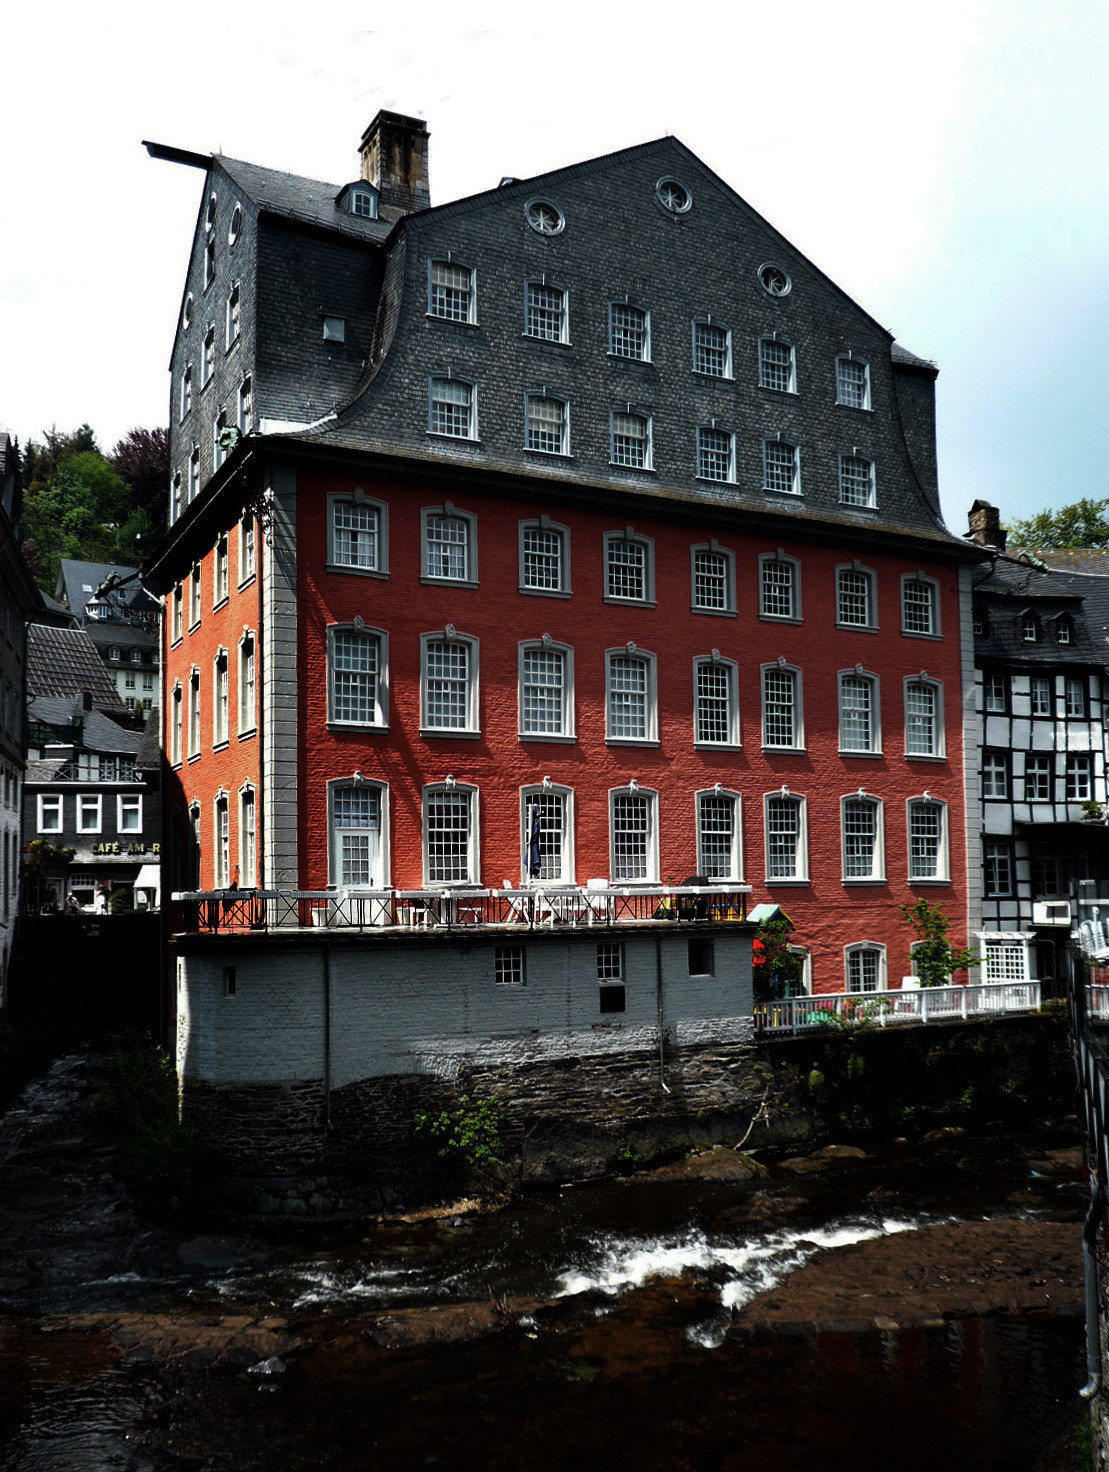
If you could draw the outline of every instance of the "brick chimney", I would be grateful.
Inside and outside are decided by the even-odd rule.
[[[360,147],[362,178],[379,189],[381,204],[406,213],[430,207],[428,177],[428,133],[426,123],[421,120],[381,109],[363,135]]]
[[[968,538],[983,546],[992,547],[1004,552],[1008,536],[1001,528],[998,508],[983,500],[975,500],[969,514],[969,525]]]

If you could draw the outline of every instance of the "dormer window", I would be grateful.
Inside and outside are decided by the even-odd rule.
[[[1070,618],[1063,616],[1058,622],[1056,628],[1056,642],[1062,645],[1070,645],[1073,641],[1074,626]]]
[[[1021,616],[1020,625],[1022,640],[1026,642],[1039,642],[1039,623],[1034,613],[1026,613]]]
[[[378,218],[378,190],[363,180],[346,186],[339,196],[339,205],[348,213],[358,218],[374,220]]]

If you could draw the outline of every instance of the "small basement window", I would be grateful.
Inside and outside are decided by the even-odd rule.
[[[512,947],[496,947],[494,955],[494,980],[497,985],[507,985],[520,987],[525,985],[525,953],[523,947],[516,946]]]
[[[700,937],[688,939],[688,970],[690,976],[714,976],[714,947],[712,938]]]
[[[623,965],[623,947],[621,943],[597,945],[597,977],[599,988],[599,1010],[601,1014],[617,1014],[626,1012],[626,992]]]
[[[236,966],[223,966],[223,995],[228,997],[236,995]]]

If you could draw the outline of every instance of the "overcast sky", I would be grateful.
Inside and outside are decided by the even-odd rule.
[[[380,106],[420,115],[429,122],[433,204],[672,132],[910,349],[937,362],[940,483],[947,524],[961,534],[976,496],[998,503],[1005,518],[1108,493],[1105,343],[1108,339],[1109,7],[1101,0],[933,0],[926,5],[860,0],[846,8],[822,0],[621,8],[618,21],[605,6],[570,0],[556,7],[427,1],[417,6],[266,6],[265,26],[229,27],[222,6],[134,7],[106,3],[88,27],[38,5],[42,19],[6,20],[0,106],[0,424],[23,441],[88,421],[107,450],[130,428],[168,422],[168,358],[202,182],[199,172],[150,160],[141,139],[215,152],[337,183],[357,177],[359,136]],[[382,13],[418,19],[418,29],[356,30]],[[306,16],[313,28],[280,29],[284,14]],[[454,27],[463,11],[475,29]]]

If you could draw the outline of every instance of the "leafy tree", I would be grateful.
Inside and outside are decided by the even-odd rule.
[[[1044,510],[1030,518],[1012,523],[1006,528],[1010,544],[1014,546],[1050,549],[1109,549],[1109,520],[1106,516],[1109,498],[1098,500],[1085,498],[1056,511]]]
[[[144,512],[154,527],[164,526],[167,512],[167,489],[169,478],[169,434],[166,428],[145,429],[136,427],[117,443],[108,459],[114,469],[130,488],[135,507]]]
[[[954,972],[968,970],[979,965],[977,953],[971,949],[959,950],[950,943],[947,936],[952,922],[937,905],[922,898],[913,905],[901,905],[900,910],[919,937],[913,953],[917,976],[922,987],[950,986]]]
[[[790,949],[790,938],[793,932],[793,925],[783,914],[761,923],[753,940],[752,955],[754,994],[756,1000],[764,1001],[795,995],[803,975],[804,963],[801,955]]]

